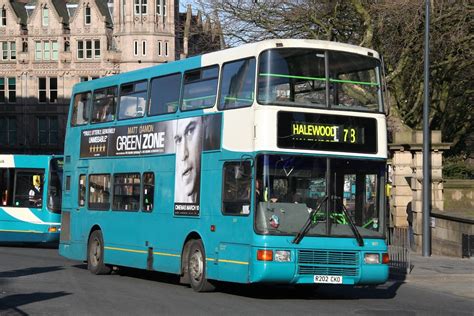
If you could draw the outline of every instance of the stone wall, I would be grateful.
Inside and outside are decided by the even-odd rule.
[[[472,212],[474,216],[474,180],[454,179],[448,179],[450,180],[445,180],[444,185],[445,209],[449,211],[464,212]]]
[[[449,212],[440,213],[432,212],[433,226],[431,231],[432,235],[432,254],[457,257],[462,257],[462,234],[474,235],[474,221],[466,218],[448,216]]]

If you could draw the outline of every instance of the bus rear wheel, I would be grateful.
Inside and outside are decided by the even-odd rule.
[[[110,273],[111,269],[110,267],[104,264],[104,247],[103,238],[102,234],[100,230],[96,230],[91,233],[89,238],[88,245],[88,254],[87,258],[88,268],[90,272],[97,275]]]
[[[206,278],[206,260],[204,248],[201,240],[192,240],[191,242],[188,261],[188,272],[191,286],[195,292],[206,292],[211,291],[215,289],[214,285],[209,282]]]

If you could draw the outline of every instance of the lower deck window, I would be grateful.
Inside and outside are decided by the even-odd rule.
[[[96,175],[89,175],[89,199],[88,204],[90,209],[99,210],[108,210],[110,207],[110,174],[98,174]]]
[[[140,206],[140,195],[141,179],[139,173],[129,174],[118,174],[114,175],[114,185],[113,208],[115,210],[134,211],[138,211]]]
[[[250,213],[251,183],[251,167],[249,162],[228,162],[224,164],[223,173],[223,192],[222,213],[228,215],[247,215]]]

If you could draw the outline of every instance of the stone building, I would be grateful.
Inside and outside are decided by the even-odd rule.
[[[79,82],[175,60],[199,51],[193,43],[188,42],[191,28],[184,25],[193,25],[197,20],[192,14],[178,14],[179,0],[0,0],[0,46],[1,50],[0,67],[0,153],[62,153],[69,101],[73,85]],[[220,37],[212,37],[216,43],[211,50],[222,48]],[[215,31],[215,27],[198,28],[204,37],[211,30]]]

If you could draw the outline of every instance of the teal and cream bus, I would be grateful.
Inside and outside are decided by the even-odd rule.
[[[0,243],[14,242],[19,243],[57,243],[59,239],[61,208],[62,180],[62,169],[63,163],[62,156],[36,155],[0,155]]]
[[[315,284],[325,283],[345,285],[380,284],[387,280],[389,271],[385,229],[386,119],[383,102],[380,58],[377,52],[361,47],[325,41],[284,39],[268,40],[78,84],[74,87],[66,133],[62,225],[59,253],[68,258],[86,261],[92,274],[108,273],[113,266],[125,266],[177,274],[196,291],[211,291],[216,281],[244,283]]]

